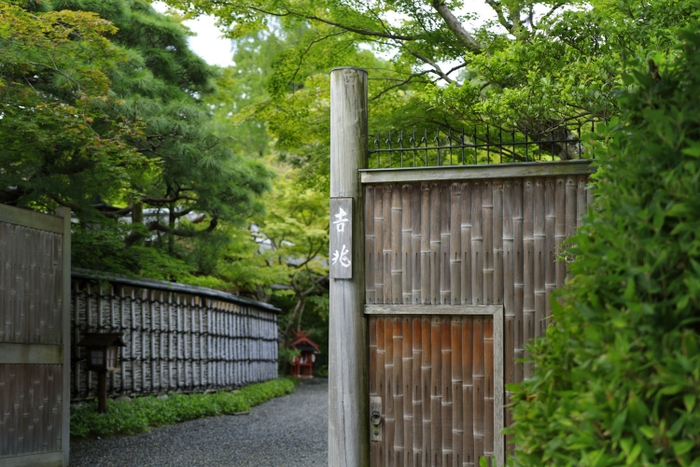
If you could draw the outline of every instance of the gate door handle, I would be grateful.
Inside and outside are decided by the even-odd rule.
[[[373,442],[378,442],[382,440],[382,424],[383,420],[382,413],[382,399],[378,396],[370,396],[370,428],[370,440]]]

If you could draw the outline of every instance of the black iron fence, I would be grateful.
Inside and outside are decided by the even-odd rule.
[[[596,122],[586,121],[555,125],[507,129],[486,125],[469,129],[439,128],[432,131],[427,130],[407,132],[402,130],[377,133],[374,138],[370,137],[369,163],[367,168],[374,169],[423,167],[457,166],[555,161],[594,158],[583,142],[582,137],[594,131]]]

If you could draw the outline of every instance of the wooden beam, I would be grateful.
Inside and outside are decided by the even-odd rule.
[[[365,305],[364,309],[365,315],[482,315],[487,316],[496,314],[503,311],[503,305],[484,305],[480,306],[472,305],[432,305],[428,306],[422,305]]]
[[[18,343],[0,343],[0,364],[35,364],[60,365],[64,363],[63,354],[63,345],[57,345],[30,344]]]
[[[361,170],[361,182],[365,184],[450,181],[516,178],[540,176],[579,175],[595,173],[597,167],[591,164],[592,160],[574,160],[570,161],[502,164],[496,165],[450,166],[446,167],[390,169],[367,169]]]
[[[331,71],[331,159],[330,163],[331,179],[330,198],[352,198],[357,209],[353,209],[352,234],[352,260],[354,272],[350,279],[330,278],[329,358],[329,415],[328,466],[333,467],[365,467],[369,465],[368,360],[367,324],[362,312],[365,301],[365,282],[364,263],[365,257],[364,196],[357,170],[366,166],[367,154],[367,71],[355,68],[339,68]]]
[[[59,217],[44,214],[24,209],[17,208],[0,204],[0,222],[5,222],[35,229],[56,233],[64,233],[63,219]]]
[[[59,467],[63,465],[63,454],[59,451],[53,451],[37,454],[25,455],[14,457],[7,457],[0,459],[0,466],[5,467]]]

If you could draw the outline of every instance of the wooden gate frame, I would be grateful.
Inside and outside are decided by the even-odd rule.
[[[71,270],[71,210],[66,207],[57,207],[56,216],[43,214],[0,204],[0,221],[33,229],[62,234],[62,263],[61,267],[62,281],[61,288],[62,292],[61,345],[22,343],[0,343],[0,364],[37,365],[44,364],[63,365],[61,386],[62,422],[62,450],[42,453],[0,458],[0,467],[19,467],[30,466],[35,467],[68,466],[69,460],[70,432],[70,296]]]

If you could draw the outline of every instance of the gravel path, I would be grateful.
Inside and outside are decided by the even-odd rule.
[[[275,399],[253,409],[249,415],[212,417],[154,429],[147,433],[136,435],[71,443],[70,467],[162,467],[288,467],[327,466],[328,385],[325,381],[313,380],[313,382],[299,384],[292,395]]]

